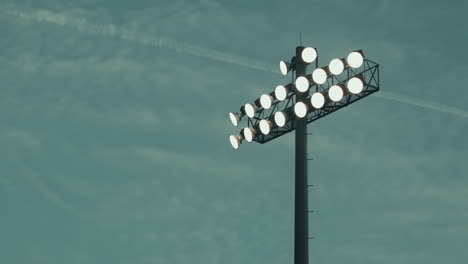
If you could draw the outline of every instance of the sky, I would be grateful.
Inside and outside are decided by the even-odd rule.
[[[467,158],[468,152],[468,99],[467,31],[463,30],[467,1],[405,1],[401,0],[257,1],[179,0],[165,1],[81,0],[69,1],[49,0],[5,1],[0,2],[0,177],[0,261],[8,264],[101,263],[171,263],[265,263],[293,263],[294,163],[294,133],[290,133],[265,144],[243,143],[237,151],[231,148],[228,137],[240,131],[229,122],[228,113],[292,80],[279,74],[278,61],[291,59],[299,43],[318,48],[320,66],[361,48],[369,59],[380,64],[381,91],[308,125],[308,153],[314,160],[309,163],[309,182],[316,186],[309,192],[310,220],[310,263],[393,263],[459,263],[468,258],[468,190]]]

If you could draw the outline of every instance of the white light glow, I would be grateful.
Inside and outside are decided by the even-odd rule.
[[[275,90],[275,97],[280,101],[284,101],[286,99],[288,92],[288,91],[286,87],[282,85],[278,85]]]
[[[302,118],[306,116],[308,111],[308,108],[306,104],[302,102],[297,102],[294,107],[294,111],[297,117]]]
[[[276,123],[278,127],[283,127],[286,123],[286,119],[287,121],[286,115],[282,112],[276,112],[274,116],[275,123]]]
[[[322,93],[316,92],[311,97],[311,102],[312,106],[316,109],[318,109],[322,108],[325,103],[325,98]]]
[[[261,134],[268,135],[270,133],[271,127],[271,122],[267,120],[261,120],[259,124],[260,130],[263,133]]]
[[[247,103],[244,108],[245,110],[245,112],[248,117],[253,118],[255,115],[257,108],[257,106]]]
[[[326,82],[327,78],[327,74],[325,70],[321,68],[318,68],[313,71],[312,76],[313,81],[317,84],[324,84]]]
[[[364,60],[363,56],[360,52],[356,51],[352,51],[347,57],[346,60],[348,65],[353,68],[358,68],[363,64],[363,60]]]
[[[302,60],[306,63],[312,63],[317,57],[317,52],[315,48],[309,47],[307,47],[302,50],[301,55]]]
[[[330,72],[334,75],[338,75],[341,74],[344,70],[344,66],[345,66],[342,60],[340,59],[334,59],[330,61],[329,68]]]
[[[230,142],[232,146],[234,149],[238,149],[242,139],[240,136],[236,135],[237,136],[232,135],[228,138],[230,138]]]
[[[297,90],[302,93],[306,92],[309,88],[309,81],[306,77],[302,76],[301,76],[296,79],[295,84]]]
[[[280,70],[282,74],[283,75],[287,75],[289,71],[289,66],[287,62],[282,61],[281,60],[279,64],[280,66]]]
[[[239,114],[230,112],[229,115],[231,121],[234,126],[237,126],[240,120],[240,116]]]
[[[349,92],[353,94],[357,94],[361,92],[362,92],[364,86],[363,82],[360,78],[354,77],[347,82],[347,88]]]
[[[244,135],[245,138],[247,142],[252,142],[253,138],[255,134],[255,130],[253,128],[245,127],[243,131]]]
[[[343,97],[344,93],[341,87],[337,85],[332,85],[334,86],[331,86],[328,92],[328,95],[331,100],[335,102],[340,101]]]
[[[260,102],[261,106],[265,109],[269,109],[271,106],[273,102],[273,98],[269,95],[267,94],[263,94],[260,98]]]

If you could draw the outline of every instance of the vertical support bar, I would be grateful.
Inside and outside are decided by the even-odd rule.
[[[295,202],[294,235],[294,264],[308,264],[308,250],[308,208],[307,177],[307,118],[298,118],[296,115],[295,126]],[[296,54],[297,61],[296,70],[296,78],[300,76],[305,76],[307,65],[302,62],[301,57],[301,52],[304,47],[296,47]],[[309,92],[300,94],[302,93],[296,92],[296,102],[302,101],[304,102]]]

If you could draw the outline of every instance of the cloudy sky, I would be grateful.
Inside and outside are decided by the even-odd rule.
[[[309,125],[309,155],[315,159],[309,165],[309,182],[317,186],[310,192],[310,209],[316,211],[310,218],[311,235],[317,238],[310,243],[311,263],[426,263],[461,263],[468,258],[468,163],[467,53],[468,31],[464,30],[467,2],[382,0],[276,1],[176,0],[169,1],[79,0],[71,1],[49,0],[4,0],[0,5],[0,180],[0,261],[8,264],[99,263],[185,263],[293,263],[294,133],[288,134],[266,144],[243,144],[236,152],[230,147],[228,136],[239,131],[230,124],[227,113],[291,80],[278,74],[278,60],[291,58],[302,34],[302,44],[317,47],[322,65],[355,49],[363,49],[367,57],[381,65],[381,92]]]

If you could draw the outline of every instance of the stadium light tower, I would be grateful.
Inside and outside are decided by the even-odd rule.
[[[307,124],[349,105],[379,90],[379,65],[365,58],[364,53],[360,50],[353,51],[345,58],[334,59],[326,66],[318,67],[318,56],[316,48],[297,46],[295,55],[290,62],[280,61],[280,71],[284,76],[291,72],[294,82],[286,85],[278,85],[274,91],[263,95],[252,103],[248,103],[240,108],[240,113],[228,113],[234,126],[238,126],[242,118],[246,116],[247,125],[240,131],[240,135],[230,135],[230,143],[236,150],[244,140],[248,142],[255,141],[262,144],[295,130],[295,192],[294,245],[294,264],[308,264],[308,242],[309,238],[308,227],[308,207],[307,146]],[[310,64],[316,67],[311,74],[307,74],[307,68]]]

